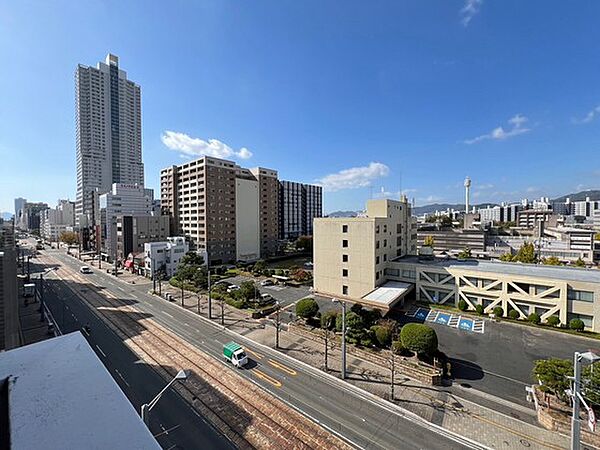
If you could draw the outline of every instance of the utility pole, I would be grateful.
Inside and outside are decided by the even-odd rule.
[[[210,269],[207,271],[208,275],[207,279],[208,295],[208,319],[212,319],[212,309],[211,290],[211,274]]]
[[[201,295],[198,291],[197,294],[197,312],[199,316],[201,313],[201,302],[200,304],[201,299]]]
[[[181,282],[180,280],[181,292],[181,306],[184,307],[184,284],[183,279]]]
[[[346,303],[333,297],[332,302],[336,303],[340,303],[342,308],[342,360],[341,375],[341,379],[346,379]]]
[[[220,301],[221,313],[221,325],[224,325],[224,301],[222,297],[221,297]]]
[[[579,450],[581,441],[580,428],[580,402],[583,402],[588,412],[591,416],[589,422],[595,426],[595,418],[593,418],[593,412],[589,406],[583,401],[583,397],[581,393],[581,368],[582,360],[586,360],[592,364],[600,359],[600,356],[597,355],[590,351],[582,353],[578,352],[574,352],[574,375],[572,378],[572,386],[568,394],[572,397],[573,407],[571,426],[571,450]]]
[[[277,300],[276,305],[277,308],[276,313],[276,349],[279,349],[279,342],[280,322],[280,304]]]
[[[153,294],[156,294],[156,279],[155,262],[155,258],[151,259],[151,265],[152,275],[151,273],[153,284]]]

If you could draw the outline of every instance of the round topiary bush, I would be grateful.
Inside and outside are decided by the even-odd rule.
[[[467,302],[465,300],[461,299],[458,303],[458,309],[461,311],[465,311],[467,308]]]
[[[485,314],[484,313],[484,309],[483,305],[479,304],[477,304],[475,308],[476,312],[481,315]]]
[[[539,324],[541,321],[539,314],[535,313],[531,313],[527,318],[527,320],[531,323],[535,324]]]
[[[398,355],[409,357],[413,355],[410,351],[403,346],[401,341],[393,341],[392,344],[392,352]]]
[[[503,308],[499,306],[496,306],[493,310],[493,314],[497,317],[503,317],[504,313]]]
[[[309,319],[315,316],[319,312],[319,307],[316,301],[312,298],[305,298],[298,301],[296,305],[296,315],[305,319]]]
[[[371,329],[374,335],[375,339],[377,345],[381,347],[388,347],[391,342],[391,333],[389,328],[384,326],[378,325],[374,325]]]
[[[581,319],[575,318],[570,320],[569,324],[569,328],[573,330],[580,331],[580,332],[584,330],[585,326],[585,325]]]
[[[508,314],[511,319],[515,320],[519,319],[520,315],[518,311],[513,309],[511,310],[510,310]]]
[[[548,325],[554,327],[558,327],[560,324],[560,318],[557,316],[553,315],[553,316],[548,317],[546,322],[547,322]]]
[[[419,354],[431,355],[438,349],[438,340],[435,331],[427,325],[415,323],[410,323],[403,326],[401,330],[400,336],[402,344],[404,347]]]

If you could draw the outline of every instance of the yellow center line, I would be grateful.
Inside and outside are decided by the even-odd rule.
[[[261,359],[265,356],[252,350],[246,347],[246,349],[245,347],[246,352],[253,354],[256,358]]]
[[[282,386],[282,383],[274,378],[257,369],[253,369],[252,372],[256,374],[259,378],[261,378],[279,388]]]
[[[297,372],[294,370],[274,360],[270,359],[268,361],[270,365],[279,369],[293,376],[297,375]]]

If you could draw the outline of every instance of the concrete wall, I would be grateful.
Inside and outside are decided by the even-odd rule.
[[[314,219],[314,273],[314,290],[320,293],[337,297],[360,298],[373,290],[375,285],[375,219],[369,218],[332,219],[328,218]],[[348,269],[348,277],[342,276],[343,269]],[[342,244],[343,240],[348,240],[348,247],[344,248]],[[344,295],[343,286],[348,286],[348,293]],[[348,262],[343,262],[343,255],[348,255]],[[347,233],[343,232],[343,225],[348,225]]]
[[[236,219],[236,260],[243,261],[250,261],[260,259],[260,233],[259,210],[259,181],[237,178],[235,196],[236,194],[236,209],[235,213]]]

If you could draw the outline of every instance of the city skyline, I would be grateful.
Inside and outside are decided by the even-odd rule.
[[[109,17],[108,9],[98,3],[88,7],[73,6],[66,12],[44,5],[15,5],[0,12],[2,41],[20,40],[30,51],[20,53],[14,45],[0,48],[3,59],[12,61],[14,70],[0,74],[4,86],[11,86],[0,107],[0,151],[8,167],[21,169],[3,171],[0,210],[12,212],[14,197],[53,203],[60,198],[75,200],[75,141],[73,73],[78,64],[93,65],[109,52],[119,56],[123,67],[144,92],[142,149],[147,187],[158,190],[160,169],[205,154],[228,158],[246,166],[278,167],[280,178],[324,185],[324,213],[340,209],[360,209],[366,199],[383,191],[396,199],[401,188],[420,205],[438,202],[461,203],[464,175],[473,178],[472,203],[491,203],[543,196],[552,197],[580,190],[598,188],[599,168],[587,162],[600,140],[598,135],[600,87],[593,74],[598,72],[593,43],[600,37],[592,22],[599,7],[590,4],[576,10],[558,3],[552,8],[537,8],[535,4],[477,2],[476,8],[465,8],[464,1],[442,3],[435,10],[427,5],[390,5],[373,10],[354,3],[342,12],[322,5],[318,21],[307,9],[238,8],[211,2],[173,12],[173,18],[184,27],[200,17],[209,23],[192,36],[176,36],[160,31],[160,9],[144,8],[137,23],[127,28],[122,19],[86,21],[87,9],[98,18]],[[79,43],[62,34],[67,25],[82,36]],[[19,187],[23,169],[33,182]],[[61,52],[46,52],[49,41]],[[229,30],[213,40],[215,29]],[[334,17],[339,19],[333,31],[328,25]],[[264,23],[263,31],[256,31],[255,22]],[[143,30],[157,28],[154,36]]]

